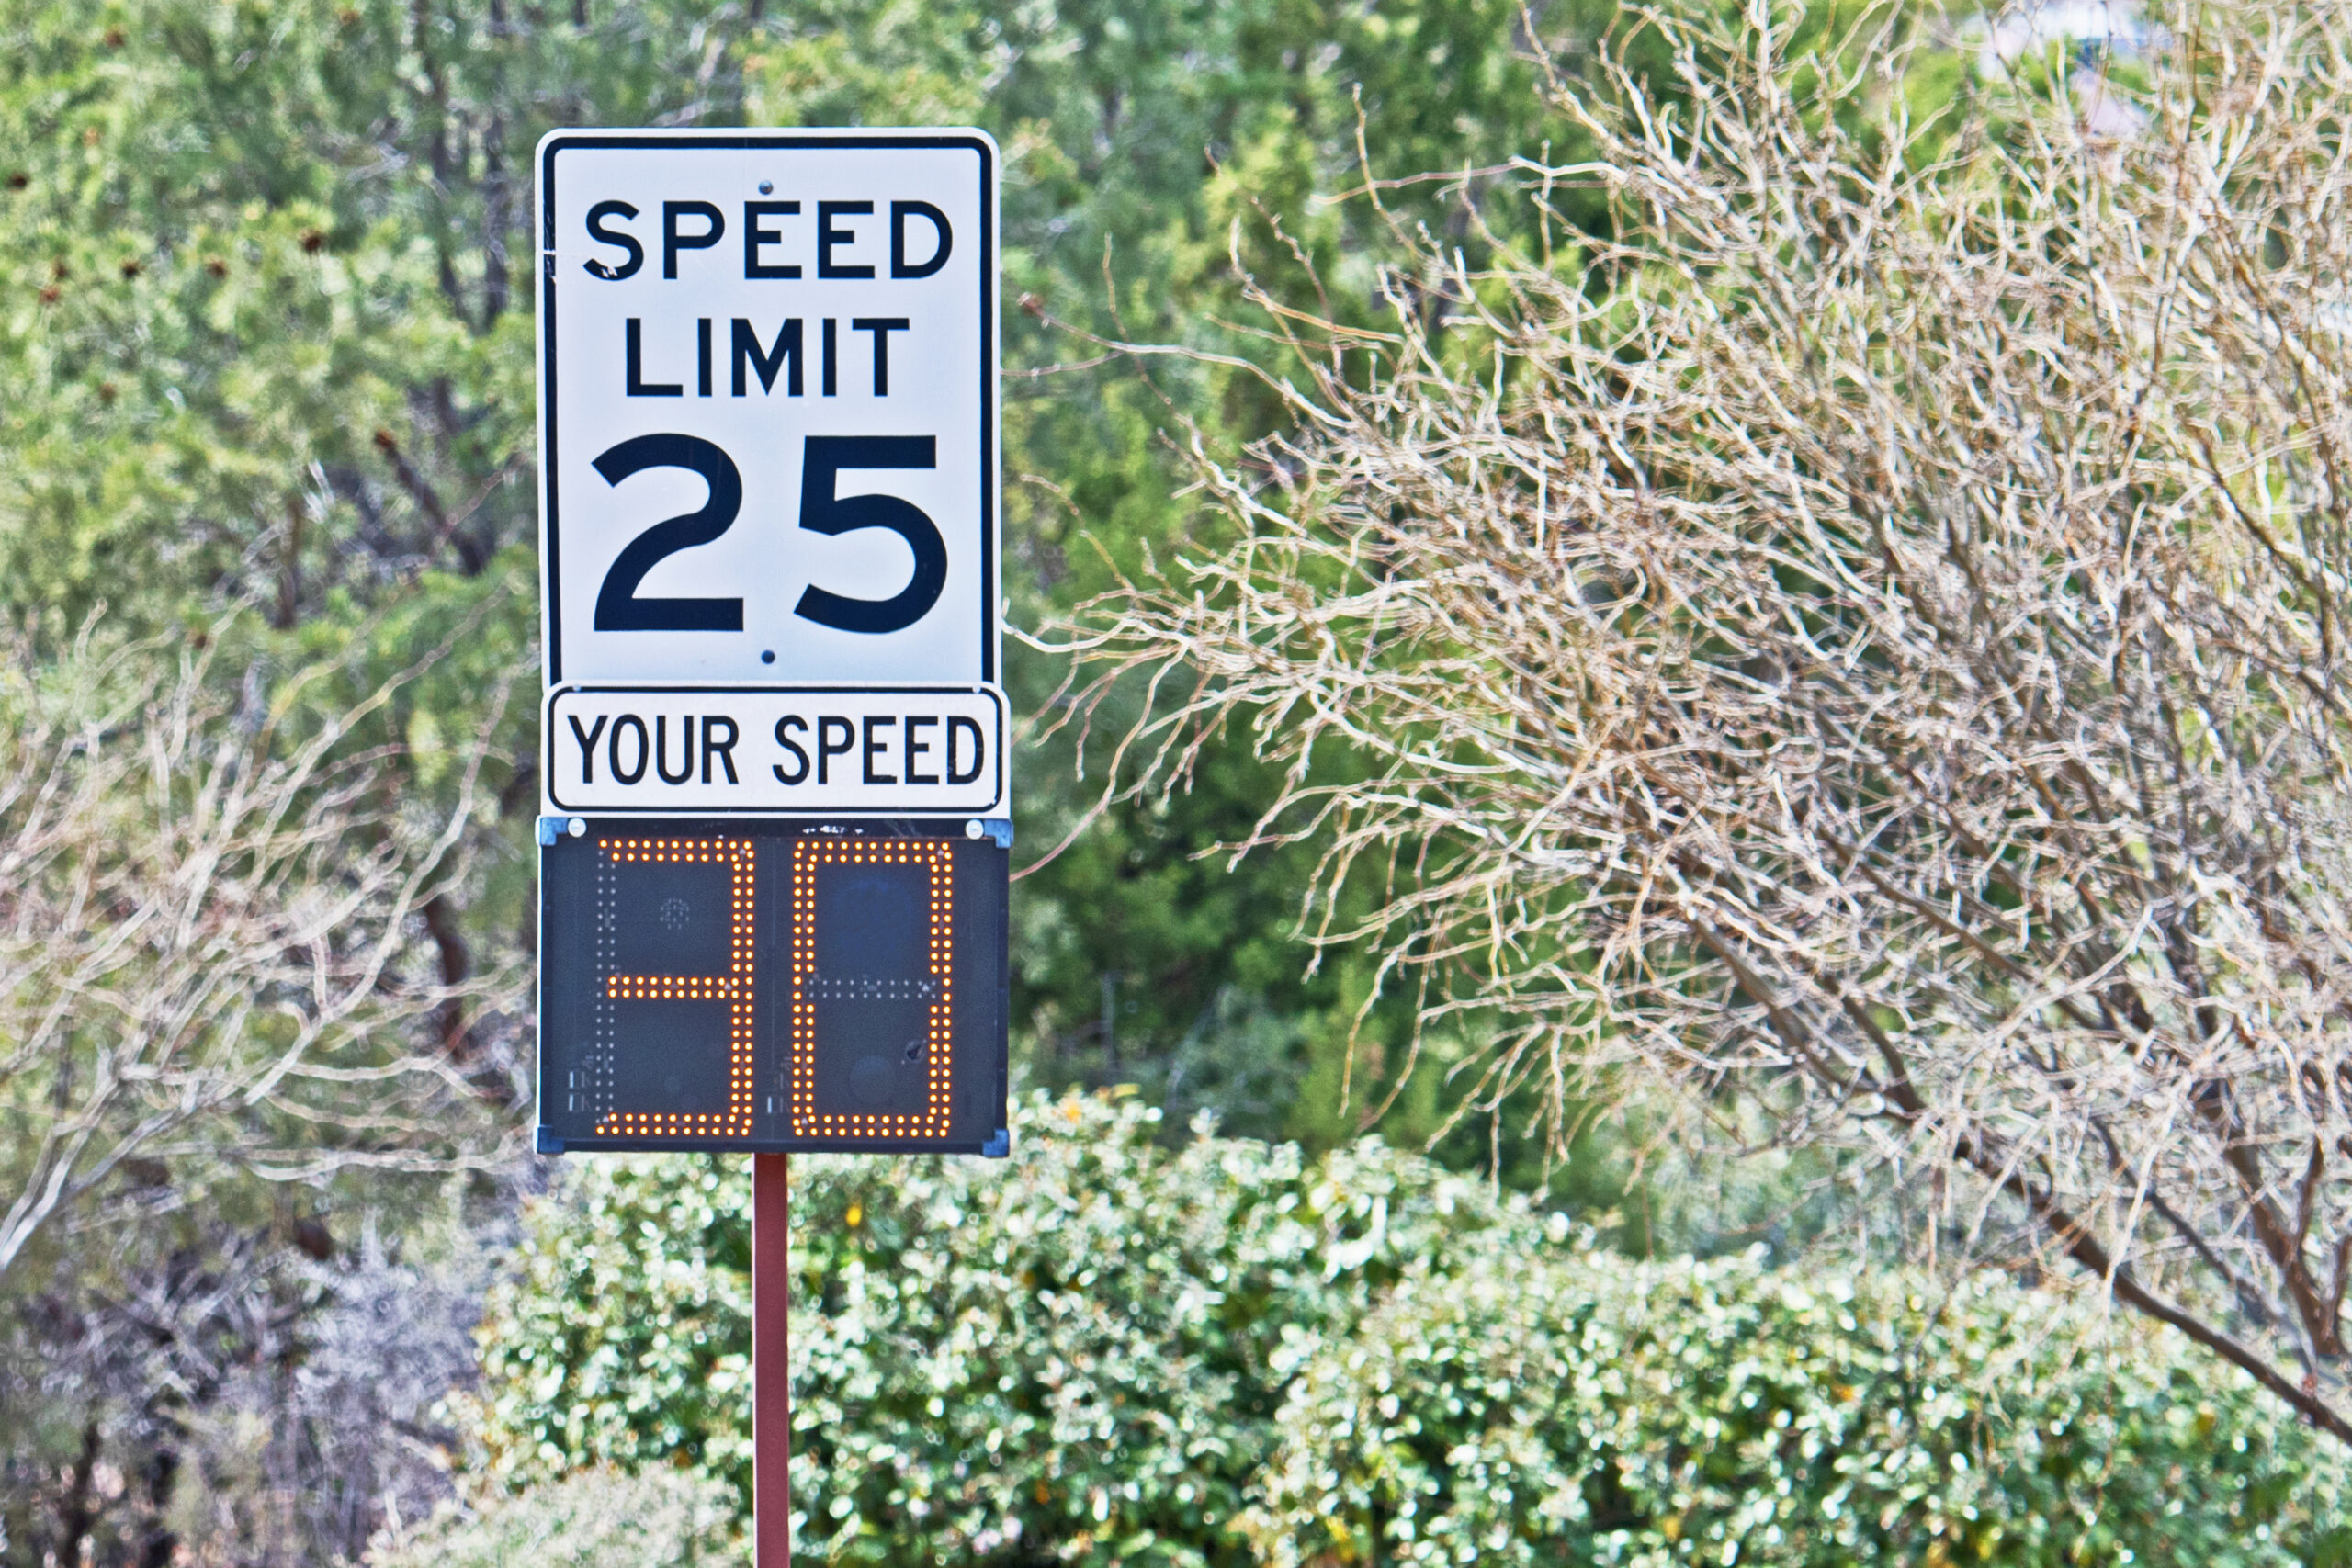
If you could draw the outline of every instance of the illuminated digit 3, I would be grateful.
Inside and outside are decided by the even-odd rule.
[[[752,1134],[754,1021],[754,848],[750,840],[607,840],[599,846],[607,865],[717,863],[729,871],[729,963],[725,973],[696,975],[605,975],[602,1002],[715,1000],[728,1002],[728,1109],[724,1113],[614,1111],[602,1117],[594,1130],[600,1135],[747,1137]]]

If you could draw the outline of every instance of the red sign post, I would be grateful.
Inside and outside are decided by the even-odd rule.
[[[790,1568],[791,1497],[789,1476],[790,1427],[790,1386],[788,1356],[789,1262],[789,1155],[753,1155],[752,1348],[754,1470],[754,1568]]]

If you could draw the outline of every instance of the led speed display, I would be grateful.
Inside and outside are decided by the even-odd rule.
[[[542,849],[540,1149],[638,1148],[1003,1153],[1006,1142],[1006,850],[984,837],[865,827],[587,821],[587,829]]]

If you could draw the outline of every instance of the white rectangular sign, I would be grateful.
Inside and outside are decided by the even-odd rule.
[[[560,131],[539,143],[543,645],[547,689],[636,683],[725,691],[756,685],[965,688],[967,721],[983,706],[1000,714],[998,650],[997,149],[983,132],[960,130]],[[847,798],[810,789],[749,805],[750,809],[848,810]],[[904,787],[869,808],[931,809],[930,786]],[[553,770],[547,774],[549,804],[566,809]],[[565,736],[548,735],[548,761],[561,761]]]
[[[559,810],[685,813],[718,816],[773,814],[1002,816],[1006,728],[1003,702],[993,691],[912,687],[891,690],[589,687],[559,689],[546,704],[544,773],[550,801]]]

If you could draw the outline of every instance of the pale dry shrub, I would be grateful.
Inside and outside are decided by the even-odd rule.
[[[466,739],[445,786],[428,797],[403,771],[401,749],[380,738],[386,711],[450,649],[424,647],[411,665],[352,688],[361,652],[278,672],[257,656],[240,680],[217,669],[219,644],[199,637],[184,645],[84,643],[54,660],[18,641],[0,645],[0,1282],[69,1217],[85,1252],[166,1208],[204,1207],[208,1187],[244,1177],[313,1183],[345,1168],[419,1172],[494,1168],[520,1146],[503,1107],[515,1097],[514,1052],[476,1052],[482,1036],[439,1027],[451,1018],[513,1016],[524,976],[511,961],[459,977],[432,960],[431,904],[466,888],[491,796],[481,781],[506,705],[492,693],[481,735]]]
[[[487,1495],[470,1504],[450,1502],[414,1528],[402,1529],[396,1522],[377,1537],[365,1560],[369,1568],[502,1568],[528,1563],[539,1568],[687,1568],[696,1563],[742,1561],[724,1484],[702,1472],[672,1469],[632,1473],[594,1467],[514,1495]]]
[[[1046,638],[1080,655],[1066,716],[1148,683],[1155,705],[1126,737],[1116,789],[1175,788],[1207,737],[1239,725],[1290,772],[1259,839],[1326,847],[1306,926],[1317,942],[1377,951],[1386,981],[1422,998],[1424,1033],[1472,1043],[1450,1080],[1464,1111],[1533,1094],[1563,1154],[1581,1107],[1634,1100],[1685,1148],[1826,1145],[1927,1210],[1926,1238],[2027,1237],[2242,1366],[2337,1437],[2349,1437],[2343,1306],[2352,1269],[2352,6],[2284,4],[2177,8],[2130,67],[1983,69],[1968,39],[1878,7],[1791,45],[1799,18],[1760,0],[1738,15],[1652,14],[1678,66],[1645,84],[1603,61],[1550,88],[1592,139],[1591,157],[1478,174],[1519,182],[1541,216],[1572,188],[1606,195],[1607,238],[1543,220],[1476,267],[1426,235],[1383,281],[1381,330],[1342,327],[1271,297],[1264,377],[1287,400],[1295,429],[1237,457],[1194,444],[1209,510],[1194,546]]]

